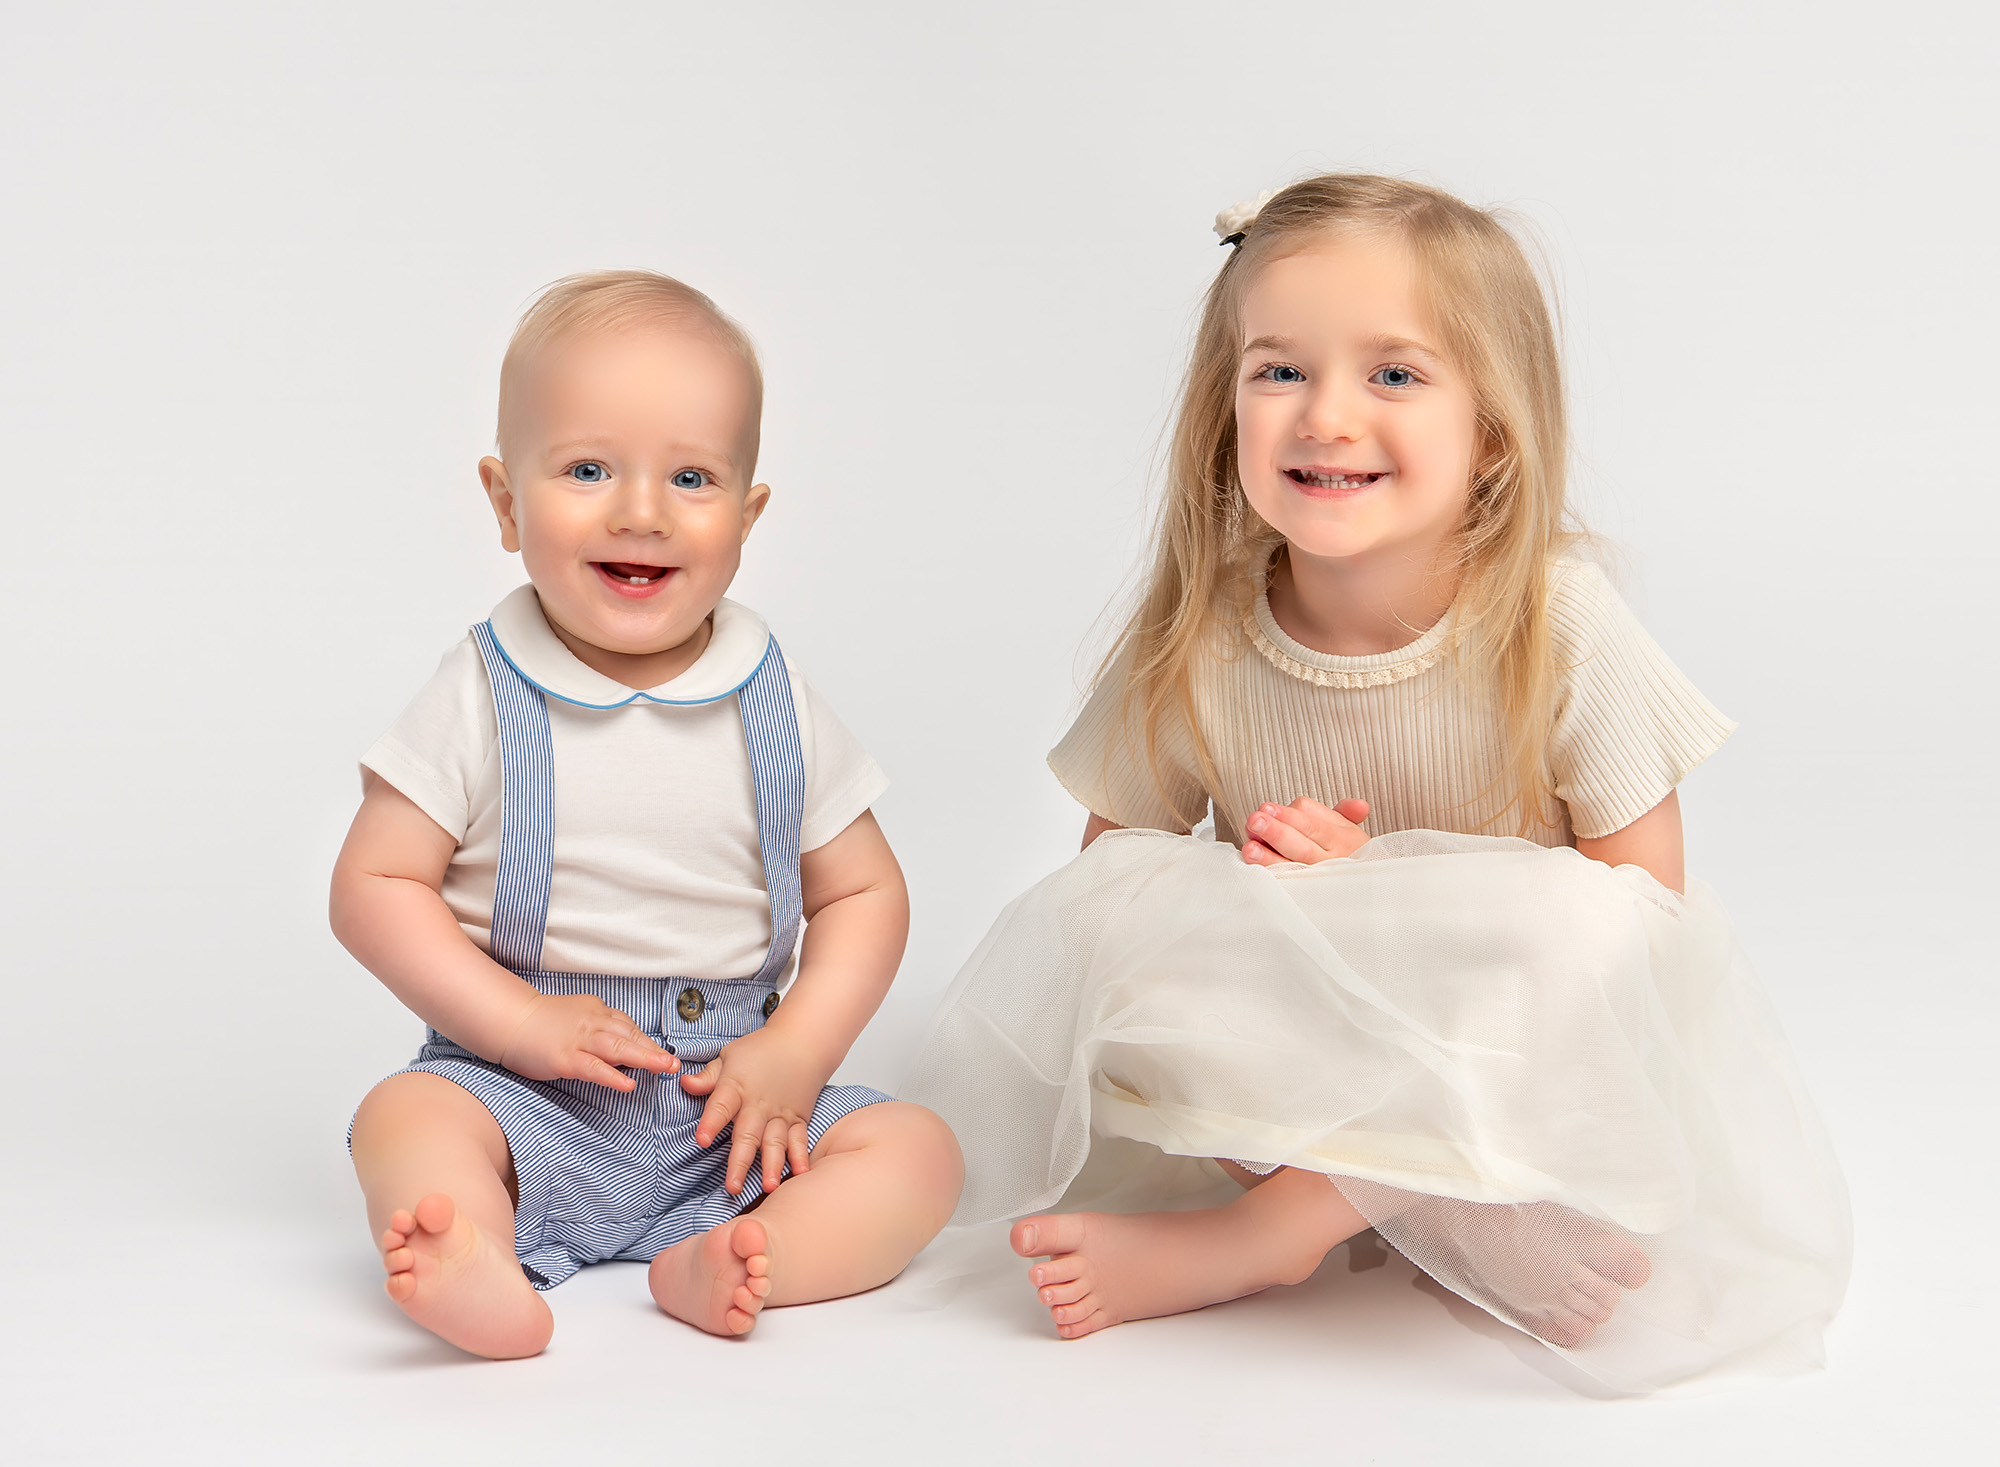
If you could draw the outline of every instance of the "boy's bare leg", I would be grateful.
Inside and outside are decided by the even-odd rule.
[[[930,1111],[902,1101],[869,1105],[834,1122],[812,1151],[810,1169],[785,1181],[754,1210],[660,1253],[648,1272],[652,1296],[664,1311],[714,1334],[747,1334],[763,1308],[835,1298],[873,1288],[893,1278],[950,1218],[963,1180],[963,1159],[949,1128]]]
[[[412,1319],[463,1350],[491,1358],[515,1358],[539,1354],[553,1333],[553,1314],[524,1276],[514,1251],[512,1165],[504,1133],[489,1111],[468,1092],[440,1076],[414,1071],[389,1078],[369,1093],[356,1115],[352,1141],[352,1158],[366,1198],[370,1226],[382,1251],[389,1295]]]
[[[1043,1259],[1030,1268],[1030,1278],[1063,1338],[1075,1338],[1125,1321],[1187,1311],[1306,1279],[1334,1246],[1370,1226],[1324,1174],[1285,1167],[1264,1179],[1230,1166],[1232,1174],[1251,1189],[1225,1207],[1193,1211],[1140,1214],[1046,1214],[1022,1220],[1011,1232],[1012,1246],[1023,1257]]]

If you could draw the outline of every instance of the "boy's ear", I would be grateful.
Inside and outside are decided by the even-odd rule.
[[[487,456],[480,461],[478,471],[483,486],[499,525],[504,549],[510,553],[517,553],[521,550],[513,496],[504,463],[498,458]]]
[[[744,505],[740,543],[746,542],[752,529],[768,505],[772,489],[766,484],[759,483],[752,486],[746,494]]]

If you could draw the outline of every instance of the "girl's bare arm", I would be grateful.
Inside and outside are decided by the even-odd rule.
[[[1601,837],[1576,839],[1576,848],[1586,856],[1613,866],[1629,864],[1643,868],[1662,884],[1679,893],[1685,890],[1683,829],[1677,790],[1669,793],[1657,806],[1623,829]]]

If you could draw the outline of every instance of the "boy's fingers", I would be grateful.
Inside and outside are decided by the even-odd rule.
[[[810,1169],[808,1128],[804,1121],[792,1123],[788,1129],[788,1151],[794,1177],[801,1175]]]
[[[679,1082],[684,1091],[691,1095],[705,1095],[714,1089],[721,1076],[720,1066],[710,1063],[701,1070],[681,1073]]]
[[[710,1096],[697,1128],[696,1139],[698,1146],[709,1146],[738,1113],[742,1104],[742,1093],[736,1085],[718,1086]]]
[[[579,1057],[581,1061],[579,1068],[581,1072],[576,1078],[604,1085],[610,1088],[628,1092],[636,1088],[637,1082],[595,1055],[583,1053]]]
[[[763,1118],[747,1110],[738,1116],[732,1136],[726,1174],[726,1188],[733,1194],[741,1191],[752,1165],[757,1160],[763,1127]]]
[[[786,1156],[789,1126],[782,1116],[774,1116],[765,1124],[762,1148],[764,1190],[768,1193],[775,1191],[781,1182]]]
[[[679,1060],[642,1032],[635,1029],[630,1032],[613,1035],[599,1056],[617,1065],[639,1067],[654,1071],[671,1072],[679,1067]]]

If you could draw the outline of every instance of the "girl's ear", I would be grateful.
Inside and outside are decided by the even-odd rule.
[[[768,505],[771,493],[770,486],[760,483],[752,486],[745,496],[740,543],[746,542],[752,529]]]
[[[508,553],[518,553],[521,549],[513,494],[510,488],[506,466],[498,458],[487,456],[481,460],[478,469],[481,481],[500,528],[503,547]]]

